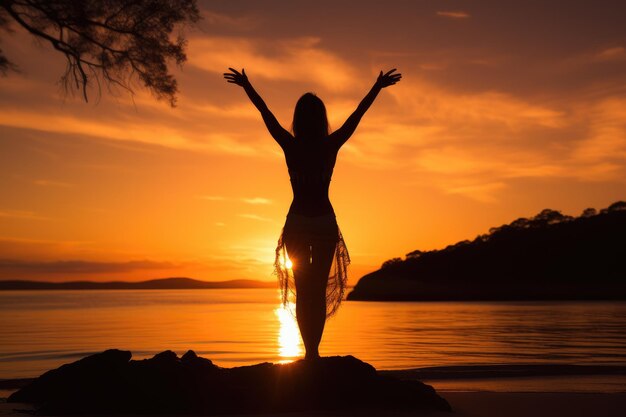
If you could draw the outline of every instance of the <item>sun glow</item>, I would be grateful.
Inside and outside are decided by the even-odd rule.
[[[285,250],[284,255],[285,256],[282,255],[280,256],[279,261],[280,265],[283,267],[287,269],[292,269],[294,265],[294,262],[290,259],[288,255]]]
[[[299,331],[295,316],[295,303],[289,302],[287,306],[281,304],[280,306],[275,309],[275,313],[279,321],[278,348],[279,357],[284,358],[280,363],[287,363],[302,355],[303,350]]]

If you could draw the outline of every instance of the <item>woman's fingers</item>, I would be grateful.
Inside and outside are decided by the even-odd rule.
[[[223,73],[223,77],[228,80],[241,80],[245,78],[244,75],[237,73]]]
[[[401,80],[402,76],[402,74],[398,73],[393,73],[398,69],[394,68],[384,73],[381,69],[379,76],[379,81],[383,87],[394,85]]]
[[[243,85],[243,82],[245,78],[245,75],[243,75],[234,69],[232,68],[228,68],[233,72],[227,73],[223,73],[223,77],[225,78],[228,83],[232,83],[238,85]]]
[[[229,83],[233,83],[242,86],[247,82],[247,77],[245,73],[245,69],[242,68],[242,72],[241,73],[235,69],[231,67],[227,68],[232,72],[224,73],[223,72],[223,76],[227,81]]]
[[[397,73],[393,73],[398,70],[394,68],[384,73],[381,69],[379,76],[379,79],[384,80],[384,82],[390,85],[392,84],[390,83],[396,83],[401,79],[402,75],[403,74]]]

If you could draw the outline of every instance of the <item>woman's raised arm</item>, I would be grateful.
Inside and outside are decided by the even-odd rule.
[[[402,75],[399,73],[393,74],[396,70],[395,68],[385,73],[381,71],[374,85],[369,92],[360,103],[357,108],[348,118],[342,126],[330,135],[330,139],[335,142],[337,148],[340,148],[352,135],[356,129],[361,119],[376,98],[381,89],[395,84],[400,81]]]
[[[287,130],[282,127],[261,97],[255,90],[249,81],[244,68],[241,73],[232,68],[228,68],[231,72],[223,74],[228,83],[233,83],[242,87],[243,87],[249,98],[261,114],[267,128],[272,136],[280,146],[284,148],[289,141],[293,140],[293,136]]]

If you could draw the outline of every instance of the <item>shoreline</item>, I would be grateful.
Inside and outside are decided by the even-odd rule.
[[[626,393],[554,393],[546,392],[524,393],[480,392],[445,392],[441,394],[451,405],[454,412],[428,411],[375,410],[370,409],[366,410],[355,409],[336,411],[310,411],[281,413],[281,417],[343,417],[354,416],[377,417],[407,417],[411,416],[434,417],[527,417],[531,415],[535,417],[587,417],[591,416],[612,417],[621,417],[626,406]],[[0,402],[0,417],[22,417],[33,412],[33,407],[27,404]],[[269,417],[277,414],[258,413],[260,414],[229,414],[228,417],[242,417],[246,416]],[[172,414],[165,414],[161,417],[172,417],[177,416]],[[79,414],[74,417],[80,417],[85,414]],[[218,417],[227,415],[213,415]]]

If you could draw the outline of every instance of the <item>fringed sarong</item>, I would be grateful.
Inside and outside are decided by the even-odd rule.
[[[295,214],[289,214],[278,241],[274,265],[274,272],[278,278],[281,290],[282,302],[286,307],[296,302],[296,289],[292,264],[289,258],[285,241],[297,239],[299,244],[311,246],[312,251],[320,243],[335,243],[334,254],[327,281],[326,290],[326,317],[328,318],[335,314],[344,296],[347,280],[347,268],[350,263],[350,257],[345,242],[337,224],[334,214],[312,217]],[[292,311],[291,307],[286,310]]]

